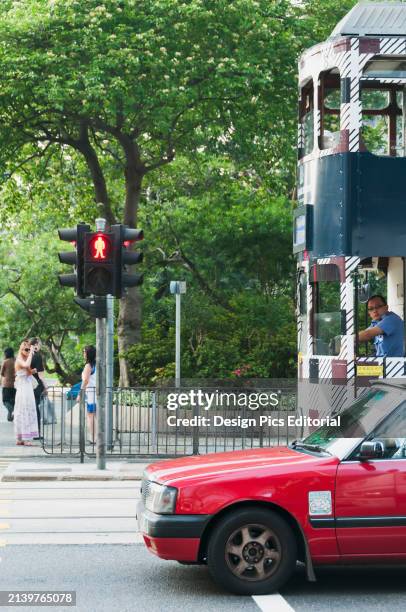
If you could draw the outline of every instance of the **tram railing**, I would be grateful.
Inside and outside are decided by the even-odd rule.
[[[296,387],[268,387],[257,389],[222,389],[200,388],[201,397],[216,395],[210,407],[193,400],[192,388],[112,388],[112,407],[106,414],[106,449],[109,456],[138,457],[169,457],[266,447],[287,444],[301,433],[297,429],[288,426],[288,416],[296,413]],[[43,447],[46,454],[93,457],[96,452],[96,417],[92,426],[91,417],[87,416],[84,396],[72,397],[70,388],[54,387],[48,389],[48,396],[41,401]],[[252,407],[252,398],[259,395],[273,397],[273,405]],[[180,399],[178,406],[174,397]],[[192,401],[184,401],[187,396]]]

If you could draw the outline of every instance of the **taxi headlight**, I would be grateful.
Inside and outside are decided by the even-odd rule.
[[[151,481],[148,483],[147,492],[145,498],[145,508],[150,511],[159,514],[173,514],[175,510],[177,494],[177,490],[176,488],[163,485]]]

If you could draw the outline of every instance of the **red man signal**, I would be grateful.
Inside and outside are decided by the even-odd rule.
[[[110,240],[107,234],[103,233],[96,233],[89,241],[88,245],[90,258],[94,260],[106,260],[110,259],[112,252],[112,245]]]
[[[114,248],[114,235],[110,232],[88,232],[85,237],[84,287],[87,295],[102,296],[110,294],[114,295],[115,283]]]

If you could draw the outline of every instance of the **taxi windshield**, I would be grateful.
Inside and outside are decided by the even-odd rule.
[[[377,387],[368,390],[353,404],[340,415],[340,424],[335,426],[327,425],[321,427],[303,439],[303,444],[318,447],[338,456],[343,456],[360,441],[366,437],[406,398],[405,390],[393,388],[387,389]]]

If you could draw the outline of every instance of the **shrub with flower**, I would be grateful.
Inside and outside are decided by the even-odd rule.
[[[244,377],[248,372],[251,368],[252,366],[248,364],[245,364],[238,368],[237,368],[231,372],[231,374],[237,377]]]

